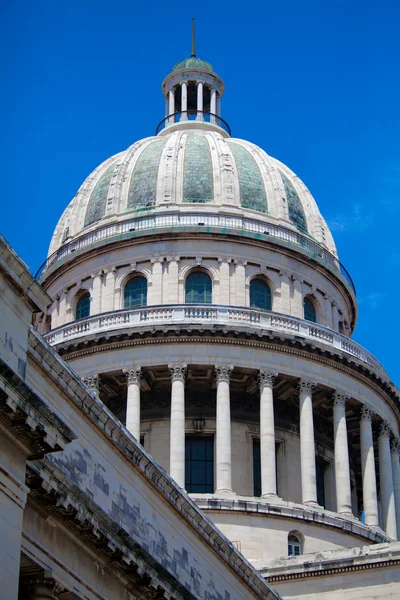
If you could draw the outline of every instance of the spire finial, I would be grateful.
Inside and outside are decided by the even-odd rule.
[[[191,57],[196,57],[195,46],[195,20],[196,19],[192,18],[192,48]]]

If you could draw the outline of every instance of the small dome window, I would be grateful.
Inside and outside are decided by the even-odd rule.
[[[87,292],[82,295],[79,299],[76,305],[75,314],[76,321],[77,320],[86,318],[90,316],[90,294]]]
[[[257,278],[250,281],[250,307],[258,308],[265,310],[271,310],[272,306],[271,301],[271,292],[270,288],[264,280]]]
[[[297,556],[301,555],[301,543],[299,535],[293,532],[291,532],[288,536],[288,556]]]
[[[317,323],[316,309],[314,304],[312,300],[308,297],[307,296],[304,300],[304,319],[310,321]]]
[[[211,279],[205,272],[197,271],[190,274],[186,279],[185,296],[185,303],[211,304],[212,300],[212,284]]]
[[[147,305],[147,281],[145,277],[141,276],[137,276],[132,278],[126,283],[124,291],[124,308],[131,308],[143,306]]]

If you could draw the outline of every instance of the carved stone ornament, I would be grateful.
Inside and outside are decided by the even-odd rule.
[[[66,591],[65,588],[56,582],[50,577],[34,577],[36,578],[21,579],[20,587],[24,598],[28,600],[34,600],[37,598],[41,600],[47,599],[52,600],[58,600],[58,595]]]
[[[341,390],[336,390],[333,396],[333,406],[341,406],[345,407],[350,397],[345,392]]]
[[[233,370],[233,365],[224,364],[220,364],[215,366],[215,372],[217,383],[217,385],[220,381],[224,381],[228,383],[229,383],[230,379],[230,376]]]
[[[171,376],[172,381],[178,380],[183,381],[185,381],[185,379],[187,371],[187,364],[181,363],[178,363],[174,364],[169,364],[168,366]]]
[[[361,420],[365,420],[372,421],[372,416],[373,418],[374,412],[366,405],[364,405],[361,411],[361,415],[360,418]]]
[[[298,383],[298,387],[299,393],[305,393],[312,394],[312,393],[315,389],[317,385],[314,381],[302,378]]]
[[[142,374],[141,367],[139,366],[134,366],[128,369],[124,369],[123,371],[126,377],[128,385],[129,384],[133,383],[137,384],[140,384],[140,380],[141,380],[143,376]]]
[[[391,435],[391,431],[389,423],[387,421],[383,421],[380,427],[379,435],[382,436],[389,437],[389,439]]]
[[[180,261],[180,257],[178,256],[168,256],[166,260],[167,260],[168,263],[174,262],[178,263]]]
[[[204,430],[205,424],[205,420],[201,418],[199,419],[194,419],[193,421],[194,431],[197,432],[203,432]]]
[[[95,375],[90,375],[82,378],[83,382],[93,391],[97,394],[99,393],[100,379],[99,375],[97,374],[93,374]]]
[[[266,371],[262,369],[260,369],[258,376],[258,382],[261,390],[264,386],[270,387],[272,388],[275,382],[278,373],[274,372]]]
[[[151,264],[161,263],[161,265],[164,261],[164,257],[154,257],[150,259]]]
[[[391,445],[391,449],[392,453],[399,455],[400,455],[400,438],[395,438],[394,440],[393,438]]]

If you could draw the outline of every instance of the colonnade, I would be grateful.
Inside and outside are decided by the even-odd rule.
[[[180,93],[180,97],[181,103],[180,112],[187,116],[188,109],[198,114],[197,115],[197,119],[202,121],[203,111],[208,112],[208,111],[213,115],[220,116],[220,96],[215,87],[208,86],[210,89],[210,103],[209,108],[205,106],[205,85],[202,81],[196,80],[198,81],[183,81],[176,86],[169,90],[166,96],[166,116],[172,116],[176,111],[175,93]],[[196,105],[195,109],[188,106],[188,84],[196,85]]]
[[[382,527],[388,536],[395,539],[400,531],[400,440],[394,438],[387,422],[382,421],[378,438],[379,474]],[[216,428],[215,493],[233,493],[232,482],[231,425],[230,408],[230,378],[233,368],[231,364],[216,364],[215,369],[216,387]],[[260,393],[260,447],[261,469],[261,495],[266,498],[277,496],[273,386],[277,373],[261,369],[258,377]],[[318,383],[301,377],[299,385],[301,489],[302,504],[317,506],[316,460],[313,415],[312,395]],[[346,412],[346,404],[350,397],[341,390],[335,390],[332,401],[334,437],[334,463],[336,486],[336,509],[339,514],[352,517],[351,487]],[[168,365],[171,376],[170,457],[170,474],[181,487],[185,487],[185,380],[188,366],[182,362]],[[364,515],[366,526],[379,527],[378,504],[372,424],[373,411],[365,405],[361,409],[360,428],[360,446]],[[126,427],[136,439],[140,440],[140,391],[141,367],[135,366],[124,371],[127,378],[127,394]],[[84,378],[85,383],[98,394],[99,388],[99,375]]]

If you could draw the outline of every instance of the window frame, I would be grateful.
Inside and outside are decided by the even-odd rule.
[[[148,286],[148,281],[143,273],[138,273],[130,276],[126,280],[123,289],[123,309],[129,309],[139,308],[147,306]],[[141,279],[145,284],[145,288],[144,303],[143,301],[140,303],[127,305],[126,299],[126,294],[127,288],[131,282]]]
[[[205,270],[196,269],[189,272],[185,278],[184,287],[184,294],[185,304],[212,304],[213,296],[213,280],[209,272]],[[209,284],[209,290],[205,289],[204,294],[206,298],[201,301],[188,301],[188,295],[191,291],[191,289],[188,293],[188,282],[190,278],[197,275],[203,275],[208,278]],[[209,300],[207,297],[209,293]]]
[[[288,535],[288,557],[295,556],[299,556],[303,554],[303,543],[302,536],[298,532],[294,531],[290,531]]]
[[[90,317],[91,313],[91,295],[89,291],[87,290],[81,290],[75,297],[75,303],[74,312],[75,320],[81,320]],[[82,316],[78,316],[78,310],[81,310],[80,305],[81,302],[85,300],[86,298],[88,301],[88,312]]]
[[[306,295],[303,300],[303,311],[304,319],[311,322],[316,323],[318,323],[318,314],[317,305],[315,300],[313,296],[307,295]],[[306,308],[306,302],[310,304],[311,305],[314,312],[315,318],[307,318],[306,313],[307,315]]]
[[[263,277],[255,276],[250,280],[249,285],[249,304],[250,308],[255,308],[255,309],[272,311],[272,300],[273,296],[272,292],[272,288],[269,282]],[[258,282],[262,283],[269,291],[269,307],[265,308],[260,306],[252,305],[252,286]]]
[[[189,435],[185,435],[185,488],[188,493],[214,493],[215,488],[214,479],[215,462],[214,441],[214,436],[210,435]],[[189,448],[194,442],[204,442],[204,458],[200,459],[192,458],[192,453],[193,447]],[[193,481],[193,474],[196,473],[201,475],[204,479],[198,483]],[[200,469],[194,470],[194,466],[200,467]],[[195,487],[198,489],[193,489]]]

